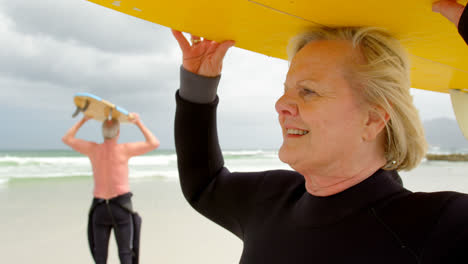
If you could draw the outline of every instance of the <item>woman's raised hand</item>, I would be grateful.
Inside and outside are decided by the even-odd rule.
[[[458,27],[458,24],[461,16],[465,7],[457,2],[456,0],[443,0],[433,3],[432,8],[433,11],[441,14],[453,23]]]
[[[231,40],[220,43],[205,39],[202,40],[200,37],[191,35],[191,44],[180,31],[172,30],[172,33],[178,42],[183,54],[183,65],[184,69],[196,74],[208,77],[214,77],[221,74],[223,59],[230,47],[234,46],[235,42]]]

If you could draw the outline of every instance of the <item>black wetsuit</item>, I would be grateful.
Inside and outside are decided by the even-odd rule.
[[[116,238],[120,263],[125,264],[134,264],[138,263],[138,254],[141,219],[133,210],[131,199],[132,193],[126,193],[108,200],[96,198],[93,199],[89,215],[88,232],[88,238],[91,251],[94,259],[97,264],[107,264],[108,246],[112,227]]]
[[[364,181],[340,193],[327,197],[314,197],[306,191],[303,176],[294,171],[279,170],[244,173],[231,172],[225,167],[217,136],[216,119],[216,109],[218,102],[215,91],[220,77],[212,78],[202,77],[181,69],[181,87],[176,96],[177,106],[175,122],[175,136],[180,180],[184,196],[197,211],[228,230],[241,239],[244,246],[240,262],[249,264],[270,263],[393,263],[468,263],[468,195],[454,192],[424,193],[413,193],[407,190],[397,180],[398,172],[380,170]]]

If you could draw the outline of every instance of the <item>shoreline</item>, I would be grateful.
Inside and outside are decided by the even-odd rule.
[[[426,157],[427,160],[432,161],[468,161],[468,154],[427,154]]]

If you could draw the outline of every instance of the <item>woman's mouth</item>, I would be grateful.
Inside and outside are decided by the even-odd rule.
[[[288,135],[298,135],[300,136],[308,134],[309,131],[305,130],[297,129],[286,129],[287,136]]]

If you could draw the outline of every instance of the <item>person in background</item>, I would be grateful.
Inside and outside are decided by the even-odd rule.
[[[88,238],[92,255],[96,263],[101,264],[107,262],[108,246],[111,229],[114,228],[119,254],[120,262],[124,264],[138,263],[140,229],[141,225],[141,218],[133,210],[131,199],[132,195],[129,185],[129,173],[128,162],[131,157],[142,155],[155,149],[159,146],[159,141],[141,121],[138,114],[131,113],[131,122],[139,128],[147,141],[119,144],[120,125],[117,119],[105,120],[102,124],[102,133],[105,141],[100,144],[76,138],[75,135],[82,125],[91,118],[86,116],[67,131],[62,140],[67,145],[76,151],[88,157],[91,161],[94,181],[94,197],[89,215],[88,230]]]
[[[191,43],[178,31],[172,31],[183,53],[180,88],[176,94],[175,137],[181,187],[186,200],[199,212],[239,237],[244,242],[240,263],[468,263],[468,195],[454,192],[415,193],[405,189],[399,181],[398,171],[415,168],[424,156],[426,149],[423,127],[409,92],[410,82],[408,57],[398,40],[378,29],[362,27],[335,28],[321,27],[296,37],[289,44],[290,65],[284,85],[284,93],[275,104],[283,134],[283,143],[279,151],[279,158],[294,170],[276,170],[257,172],[230,172],[225,166],[217,136],[216,110],[219,100],[217,93],[224,55],[234,44],[233,40],[219,43],[191,35]],[[432,7],[458,25],[462,37],[468,39],[468,11],[455,1],[436,2]]]

